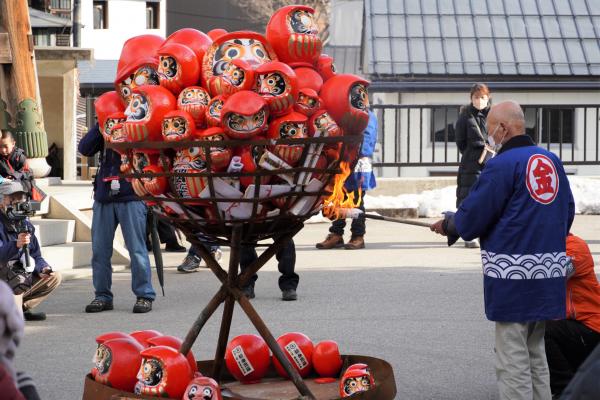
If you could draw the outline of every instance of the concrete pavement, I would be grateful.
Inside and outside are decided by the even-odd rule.
[[[316,341],[330,338],[338,342],[343,353],[369,355],[387,359],[393,366],[400,399],[496,399],[496,390],[493,363],[493,324],[485,319],[483,312],[482,277],[478,250],[463,248],[460,243],[448,249],[443,238],[432,234],[426,228],[367,220],[367,249],[357,251],[335,250],[316,250],[313,245],[327,234],[328,224],[309,224],[297,236],[297,269],[300,275],[299,298],[297,302],[281,302],[277,283],[278,273],[274,259],[260,272],[253,304],[276,337],[286,331],[301,331]],[[26,324],[26,335],[17,355],[17,366],[33,376],[44,400],[81,399],[84,376],[91,367],[95,346],[94,337],[101,333],[114,330],[127,332],[139,329],[157,329],[164,333],[183,337],[200,311],[219,287],[217,279],[206,269],[187,275],[177,274],[175,267],[185,254],[166,253],[166,297],[158,296],[151,314],[133,315],[131,309],[135,300],[130,288],[130,273],[126,271],[114,273],[115,310],[98,314],[84,314],[84,306],[94,297],[90,278],[69,280],[38,309],[48,312],[48,321]],[[214,356],[222,309],[219,309],[201,333],[193,349],[197,359],[208,359]],[[600,257],[600,216],[577,216],[573,231],[588,241],[598,263]],[[256,332],[245,316],[236,308],[231,335]],[[227,264],[228,253],[224,250],[223,265]]]

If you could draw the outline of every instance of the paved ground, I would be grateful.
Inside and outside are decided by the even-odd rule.
[[[256,288],[257,296],[253,303],[276,336],[288,331],[303,331],[314,340],[335,339],[344,353],[369,355],[383,358],[392,363],[400,399],[465,399],[496,399],[493,363],[493,326],[483,315],[482,278],[478,251],[457,246],[447,249],[443,238],[434,235],[424,228],[381,222],[368,222],[367,249],[353,252],[342,250],[318,251],[313,246],[326,235],[327,224],[309,224],[296,238],[298,254],[297,268],[300,272],[299,302],[285,303],[279,300],[276,265],[271,261],[262,271]],[[83,313],[83,307],[93,298],[90,278],[67,281],[56,294],[39,307],[50,315],[47,321],[27,324],[26,337],[18,355],[18,366],[34,376],[44,400],[81,399],[84,375],[89,371],[95,347],[94,337],[103,332],[117,330],[157,329],[167,334],[184,336],[200,310],[219,287],[218,282],[207,269],[192,275],[177,274],[174,267],[183,256],[179,254],[167,254],[166,297],[158,297],[153,312],[143,315],[132,315],[133,298],[128,272],[114,273],[115,311],[92,315]],[[577,216],[573,231],[589,241],[596,260],[600,262],[600,216]],[[219,318],[212,317],[193,348],[197,359],[207,359],[213,356],[219,328],[220,311],[216,311]],[[245,316],[236,311],[231,335],[255,332]]]

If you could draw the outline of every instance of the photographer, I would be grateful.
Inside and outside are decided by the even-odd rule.
[[[46,317],[44,313],[35,313],[30,311],[39,304],[53,291],[58,287],[61,281],[60,273],[53,271],[50,265],[42,258],[39,244],[34,234],[34,228],[27,218],[31,204],[25,201],[25,193],[22,185],[18,182],[5,182],[0,185],[0,279],[8,283],[16,296],[22,294],[24,318],[29,321],[38,320],[44,320]],[[34,262],[33,270],[28,272],[27,265],[27,251]]]

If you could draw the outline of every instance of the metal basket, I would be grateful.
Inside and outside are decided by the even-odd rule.
[[[111,143],[107,147],[119,150],[159,150],[164,172],[158,173],[128,173],[121,176],[130,179],[138,179],[148,177],[167,177],[173,195],[163,196],[144,196],[140,198],[152,205],[158,217],[182,231],[191,242],[195,241],[199,233],[215,244],[230,245],[233,224],[243,224],[241,244],[254,244],[258,241],[275,237],[294,231],[298,231],[304,221],[319,212],[323,198],[331,194],[330,188],[335,175],[340,173],[339,163],[348,153],[352,147],[357,149],[363,139],[359,136],[341,136],[337,137],[313,137],[300,139],[196,141],[131,143]],[[261,148],[261,154],[265,152],[267,147],[278,144],[291,145],[303,145],[303,151],[297,166],[290,168],[258,169],[254,172],[210,172],[212,162],[209,149],[214,146],[227,147],[245,146],[250,144]],[[168,161],[170,149],[180,149],[190,147],[201,147],[206,155],[207,172],[186,173],[169,171]],[[194,177],[204,179],[209,195],[200,199],[216,218],[205,218],[194,203],[197,199],[179,197],[175,188],[176,180]],[[238,179],[242,177],[251,177],[254,182],[253,190],[243,198],[218,195],[216,188],[225,179]],[[307,159],[314,156],[315,150],[332,145],[338,147],[339,158],[323,168],[307,166]],[[262,177],[285,176],[290,188],[288,192],[273,195],[261,193]],[[232,204],[243,205],[248,213],[243,217],[233,217],[221,211]],[[268,213],[260,212],[263,206],[274,201],[285,202],[281,208]],[[321,187],[314,191],[308,184],[312,175],[320,175]],[[179,204],[178,213],[174,215],[169,205]]]

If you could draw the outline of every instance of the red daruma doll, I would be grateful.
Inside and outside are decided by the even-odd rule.
[[[239,381],[243,383],[255,383],[261,380],[267,372],[270,362],[270,352],[266,343],[261,337],[251,334],[247,334],[237,336],[231,340],[226,349],[225,360],[227,368],[232,375]]]
[[[288,64],[293,67],[302,66],[311,66],[315,64],[321,52],[322,46],[322,42],[320,38],[316,21],[314,19],[314,10],[310,7],[298,5],[293,5],[282,7],[273,14],[266,28],[266,33],[267,39],[275,51],[279,60]]]
[[[314,346],[311,340],[304,334],[296,332],[293,332],[282,335],[276,340],[294,369],[296,369],[303,378],[309,375],[312,370],[312,358]],[[285,378],[290,378],[277,359],[273,355],[273,362],[276,370],[279,375]]]
[[[357,393],[367,391],[375,387],[375,384],[373,376],[369,368],[366,364],[359,363],[351,365],[347,368],[340,381],[340,396],[343,398],[349,397]]]

